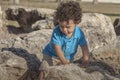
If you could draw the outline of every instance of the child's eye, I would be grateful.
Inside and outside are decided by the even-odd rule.
[[[69,26],[66,26],[66,28],[69,28]]]
[[[70,26],[66,26],[66,28],[70,28]]]
[[[69,26],[66,26],[66,28],[69,28]]]

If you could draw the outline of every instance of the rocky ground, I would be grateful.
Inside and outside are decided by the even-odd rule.
[[[43,64],[45,65],[45,80],[120,80],[120,37],[115,34],[114,28],[109,17],[105,15],[96,13],[85,13],[84,12],[82,21],[80,25],[82,29],[85,33],[88,43],[91,54],[90,63],[86,68],[81,67],[79,63],[78,64],[78,58],[82,57],[80,48],[79,48],[75,59],[76,59],[75,63],[67,64],[69,65],[52,66],[52,67],[47,65],[47,63]],[[38,80],[39,73],[39,69],[41,62],[42,58],[42,50],[47,43],[49,42],[52,31],[54,27],[52,27],[48,26],[49,23],[46,24],[46,21],[42,21],[43,23],[36,21],[36,22],[32,24],[35,24],[37,28],[35,31],[33,27],[32,29],[32,25],[28,27],[27,28],[31,27],[29,32],[26,32],[26,29],[22,29],[25,27],[21,26],[20,28],[16,28],[15,26],[1,27],[0,30],[0,80]],[[15,18],[16,14],[13,14],[9,17]],[[30,25],[27,22],[26,25]],[[11,16],[14,15],[13,17]]]

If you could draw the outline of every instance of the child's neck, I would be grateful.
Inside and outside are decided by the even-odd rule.
[[[66,35],[69,39],[70,38],[73,36],[73,33],[70,33]]]

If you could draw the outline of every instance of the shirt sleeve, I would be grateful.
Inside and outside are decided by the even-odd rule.
[[[55,44],[61,46],[60,35],[59,31],[55,29],[52,34],[51,41],[52,44]]]
[[[80,34],[79,45],[82,46],[87,45],[87,42],[84,34],[82,30],[79,31],[81,31]]]

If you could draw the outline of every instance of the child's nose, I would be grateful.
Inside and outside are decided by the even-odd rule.
[[[63,28],[63,32],[67,33],[65,32],[67,32],[67,28]]]

